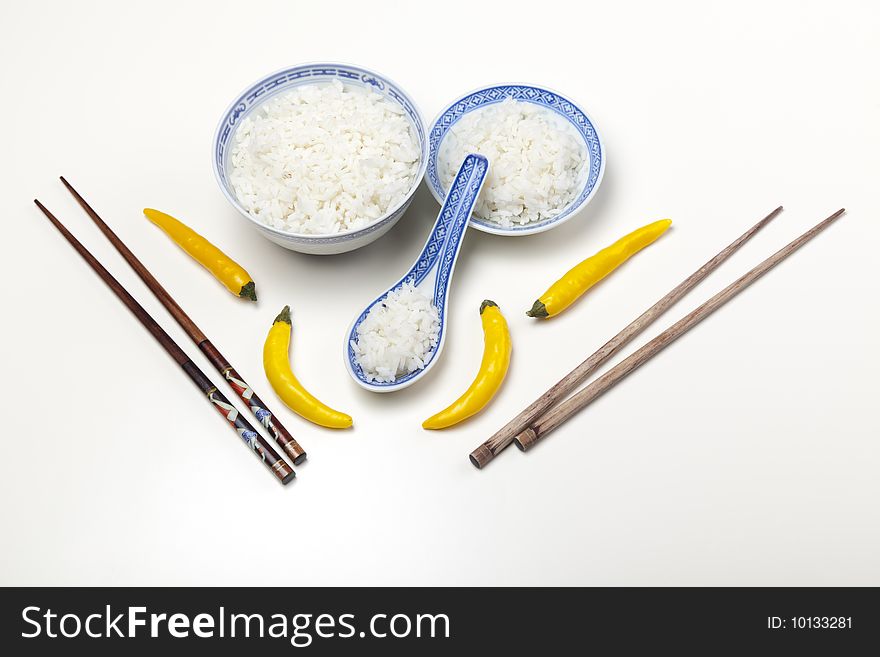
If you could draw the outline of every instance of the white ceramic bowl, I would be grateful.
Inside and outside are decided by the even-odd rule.
[[[396,83],[377,73],[361,67],[340,63],[308,63],[280,70],[259,80],[240,93],[223,114],[214,136],[212,155],[214,173],[222,192],[237,211],[268,239],[286,248],[303,253],[322,255],[342,253],[365,246],[385,234],[402,217],[426,171],[428,155],[428,143],[423,120],[416,106],[410,98]],[[228,179],[230,149],[227,147],[238,123],[267,99],[301,85],[330,81],[336,79],[346,84],[356,84],[368,87],[382,94],[389,100],[401,106],[409,119],[421,147],[420,165],[412,185],[405,198],[383,216],[365,227],[326,235],[319,235],[287,232],[266,225],[249,215],[238,201]]]
[[[439,113],[432,123],[429,133],[429,144],[430,150],[426,175],[429,188],[438,202],[442,204],[446,194],[438,174],[438,157],[440,146],[449,129],[464,115],[480,108],[511,98],[541,106],[559,114],[573,125],[586,146],[589,157],[589,173],[583,187],[574,201],[552,218],[528,224],[503,227],[493,222],[472,216],[470,222],[473,227],[484,232],[501,235],[520,236],[543,232],[560,225],[569,220],[592,200],[603,178],[606,160],[605,148],[593,123],[586,113],[575,103],[560,93],[541,87],[525,84],[500,84],[476,89],[455,100]]]

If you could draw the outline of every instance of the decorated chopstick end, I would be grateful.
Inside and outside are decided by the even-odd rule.
[[[287,456],[289,456],[294,465],[301,465],[307,458],[307,454],[303,448],[293,439],[283,444],[283,449]]]

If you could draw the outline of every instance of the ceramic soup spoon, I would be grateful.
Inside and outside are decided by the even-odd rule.
[[[455,265],[469,220],[487,173],[489,164],[485,157],[471,153],[464,160],[446,197],[434,226],[421,253],[412,268],[394,285],[371,302],[356,318],[346,334],[344,349],[346,367],[352,377],[361,387],[374,392],[391,392],[405,388],[424,376],[437,360],[444,344],[450,283]],[[384,300],[388,294],[399,289],[406,283],[410,283],[434,304],[439,314],[439,332],[437,343],[424,359],[424,367],[402,375],[390,382],[369,380],[357,360],[353,343],[358,343],[358,328],[365,319],[374,305]]]

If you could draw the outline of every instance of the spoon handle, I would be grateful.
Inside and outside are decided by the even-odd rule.
[[[444,237],[440,248],[438,268],[433,295],[435,302],[442,313],[449,283],[469,220],[488,172],[489,162],[484,156],[476,154],[468,154],[464,160],[448,193],[438,218],[438,226],[444,227]]]

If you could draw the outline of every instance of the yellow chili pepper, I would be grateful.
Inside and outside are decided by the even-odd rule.
[[[541,318],[555,316],[564,310],[594,285],[605,277],[633,255],[659,238],[672,224],[671,219],[664,219],[650,224],[638,229],[578,264],[557,281],[537,300],[526,314],[532,317]]]
[[[496,303],[490,300],[484,300],[480,307],[480,312],[484,336],[484,350],[479,371],[474,381],[462,396],[445,409],[424,421],[422,426],[426,429],[442,429],[456,424],[474,415],[483,409],[494,396],[504,380],[509,366],[512,346],[508,325]]]
[[[263,361],[266,375],[271,385],[282,401],[297,414],[314,423],[328,428],[347,428],[352,426],[352,419],[349,415],[333,410],[318,400],[302,387],[291,370],[288,354],[291,331],[290,307],[286,306],[275,319],[264,344]]]
[[[255,285],[251,277],[242,267],[202,236],[175,218],[157,210],[146,208],[143,212],[151,222],[158,226],[176,243],[194,259],[206,268],[234,294],[256,301]]]

